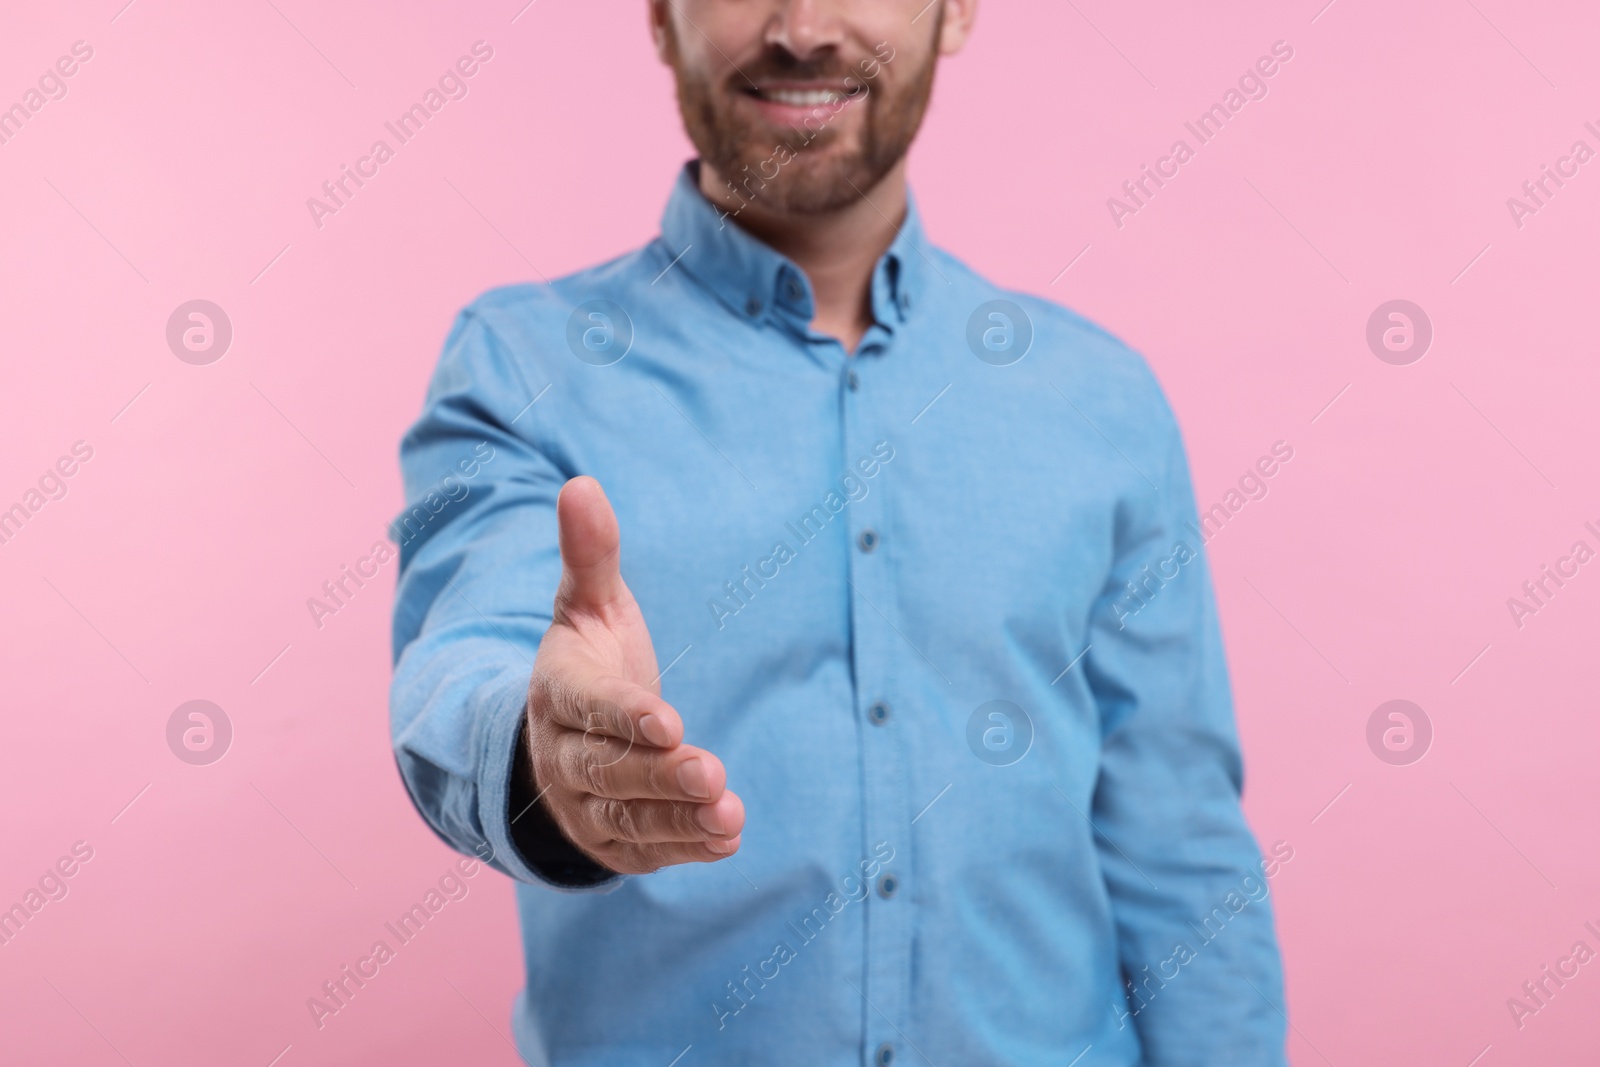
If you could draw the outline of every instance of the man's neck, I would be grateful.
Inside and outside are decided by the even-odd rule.
[[[721,206],[740,227],[794,262],[806,273],[816,301],[812,329],[838,338],[847,353],[852,353],[872,322],[871,281],[876,264],[894,240],[908,208],[904,158],[880,182],[846,207],[828,213],[803,215],[771,210],[759,200],[741,201],[710,164],[700,163],[700,191],[714,204]]]

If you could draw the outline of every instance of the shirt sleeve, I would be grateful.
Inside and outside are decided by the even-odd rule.
[[[1090,815],[1117,929],[1128,1004],[1112,1008],[1120,1026],[1135,1026],[1148,1067],[1283,1065],[1286,1018],[1268,882],[1278,865],[1263,859],[1241,810],[1242,766],[1211,578],[1200,537],[1190,473],[1176,420],[1162,401],[1170,439],[1163,468],[1135,481],[1146,490],[1120,508],[1116,518],[1116,558],[1108,586],[1094,606],[1085,674],[1101,711],[1102,760]]]
[[[403,438],[399,452],[407,504],[390,529],[402,557],[392,626],[395,669],[390,698],[392,741],[400,773],[415,807],[445,842],[518,880],[569,891],[614,889],[622,878],[576,853],[517,781],[525,706],[536,650],[551,617],[551,605],[561,572],[554,501],[567,476],[554,447],[536,447],[536,397],[513,353],[482,318],[469,309],[456,320],[429,388],[422,416]]]

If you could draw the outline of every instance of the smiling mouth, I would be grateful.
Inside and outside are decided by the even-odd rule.
[[[834,105],[854,98],[861,94],[830,88],[800,88],[784,86],[748,86],[744,88],[745,93],[753,98],[786,106],[804,108]]]

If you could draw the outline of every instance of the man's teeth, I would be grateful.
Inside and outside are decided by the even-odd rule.
[[[790,106],[803,107],[813,107],[831,104],[843,98],[843,94],[832,90],[762,89],[760,95],[767,100]]]

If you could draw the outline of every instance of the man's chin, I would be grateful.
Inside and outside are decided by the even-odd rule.
[[[791,214],[821,214],[837,210],[859,200],[875,182],[859,156],[848,152],[808,157],[803,149],[785,162],[765,157],[755,161],[741,160],[739,174],[743,180],[733,182],[743,199],[753,207]]]
[[[786,175],[782,175],[745,199],[749,207],[757,211],[795,215],[820,215],[837,210],[860,198],[847,181],[833,181],[818,179],[799,180]]]

